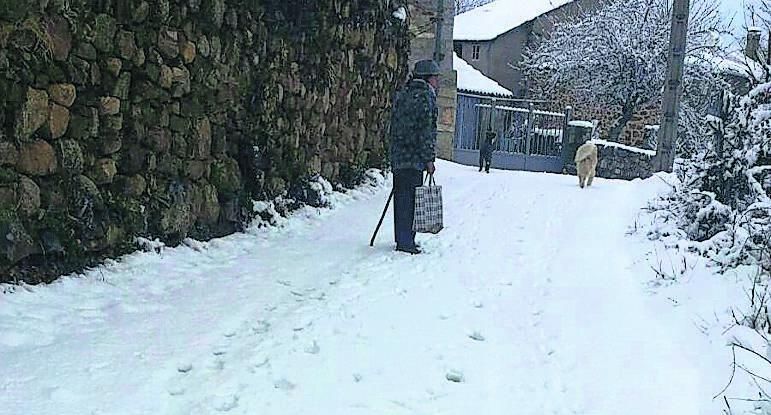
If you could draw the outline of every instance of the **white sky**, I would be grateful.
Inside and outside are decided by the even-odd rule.
[[[744,29],[748,24],[745,20],[745,4],[752,4],[758,0],[718,0],[721,4],[721,13],[726,21],[731,20],[731,28],[736,36],[743,38],[746,33]]]
[[[721,3],[721,11],[724,17],[727,19],[734,17],[734,25],[735,29],[741,29],[744,23],[744,11],[743,13],[744,6],[747,0],[719,0]]]

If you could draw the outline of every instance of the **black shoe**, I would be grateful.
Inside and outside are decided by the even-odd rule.
[[[417,246],[414,246],[410,247],[397,247],[395,251],[409,253],[413,255],[421,254],[422,250],[418,247]]]

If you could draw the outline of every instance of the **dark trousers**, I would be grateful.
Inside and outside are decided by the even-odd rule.
[[[415,246],[415,238],[416,234],[413,230],[413,226],[415,205],[415,189],[421,185],[423,180],[423,171],[415,169],[401,169],[393,171],[394,213],[394,218],[395,240],[398,248],[409,248]]]
[[[486,170],[488,173],[490,168],[492,159],[492,143],[487,142],[483,142],[480,147],[479,162],[479,171]]]

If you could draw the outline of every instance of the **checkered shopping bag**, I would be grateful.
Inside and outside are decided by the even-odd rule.
[[[413,230],[418,233],[430,233],[435,234],[440,232],[443,228],[442,188],[435,183],[433,175],[429,175],[427,180],[428,184],[416,188],[415,199],[415,208]]]

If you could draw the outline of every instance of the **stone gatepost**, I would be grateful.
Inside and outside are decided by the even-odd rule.
[[[575,120],[569,122],[567,126],[566,140],[564,141],[562,149],[563,171],[569,173],[575,171],[574,160],[577,148],[587,141],[591,139],[594,126],[592,122]]]

